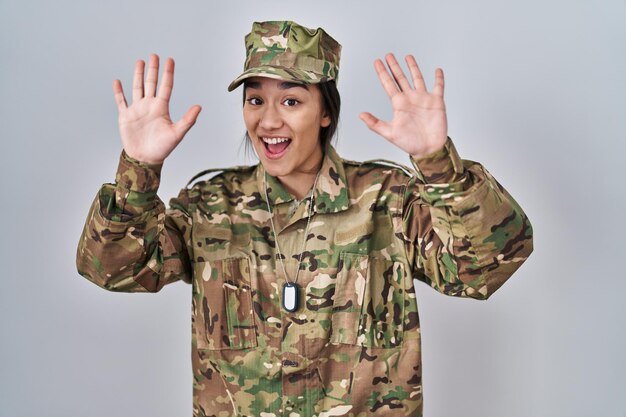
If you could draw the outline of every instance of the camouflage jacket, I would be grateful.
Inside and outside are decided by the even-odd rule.
[[[161,167],[144,165],[122,154],[115,183],[102,186],[91,208],[77,251],[77,271],[99,286],[117,292],[159,291],[164,285],[179,280],[192,283],[192,347],[194,416],[301,416],[422,416],[420,330],[414,284],[418,279],[447,295],[487,299],[524,261],[532,251],[532,228],[526,216],[506,190],[478,163],[460,159],[450,139],[442,150],[412,162],[415,170],[380,161],[358,163],[340,159],[332,147],[327,150],[314,195],[314,205],[299,277],[302,305],[292,314],[281,308],[281,288],[286,279],[279,264],[263,186],[264,169],[261,165],[231,168],[182,190],[167,210],[156,195]],[[291,281],[295,275],[309,208],[309,199],[297,202],[274,177],[267,176],[268,193],[280,246]]]

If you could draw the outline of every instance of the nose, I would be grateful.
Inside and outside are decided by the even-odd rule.
[[[259,125],[263,129],[268,131],[280,128],[282,125],[282,121],[281,116],[278,110],[274,105],[265,105],[260,118]]]

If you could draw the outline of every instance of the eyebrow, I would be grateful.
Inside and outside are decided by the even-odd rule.
[[[300,87],[305,89],[308,90],[308,86],[306,84],[302,83],[290,82],[288,81],[284,81],[279,84],[279,88],[283,90],[289,89],[291,88]],[[255,81],[246,81],[244,84],[244,88],[262,89],[261,82]]]

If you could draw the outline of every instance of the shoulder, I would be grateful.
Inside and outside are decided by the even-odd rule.
[[[255,176],[255,172],[258,165],[253,165],[249,166],[235,166],[227,168],[213,168],[204,170],[194,175],[187,183],[185,188],[190,190],[215,186],[228,186],[234,184],[241,184],[249,181],[253,181]]]
[[[180,190],[179,195],[169,202],[172,207],[184,208],[188,211],[192,210],[200,204],[204,206],[208,204],[216,210],[225,210],[228,205],[231,204],[232,197],[255,194],[256,186],[256,171],[257,165],[251,166],[237,166],[226,168],[215,168],[204,170],[191,177],[186,186]]]
[[[345,169],[347,177],[366,177],[370,176],[379,177],[392,177],[399,181],[404,182],[415,176],[414,170],[402,164],[393,161],[382,159],[374,159],[360,162],[341,158]]]
[[[396,162],[382,159],[377,159],[360,162],[342,159],[343,166],[349,194],[351,200],[361,202],[358,204],[372,205],[368,202],[377,201],[376,205],[383,206],[398,205],[408,186],[414,177],[414,172],[409,168]]]

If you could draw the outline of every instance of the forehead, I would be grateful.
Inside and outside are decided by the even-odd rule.
[[[265,77],[252,77],[244,81],[244,90],[250,88],[250,89],[265,90],[290,90],[292,89],[305,90],[310,92],[315,89],[310,87],[318,87],[308,84]]]

